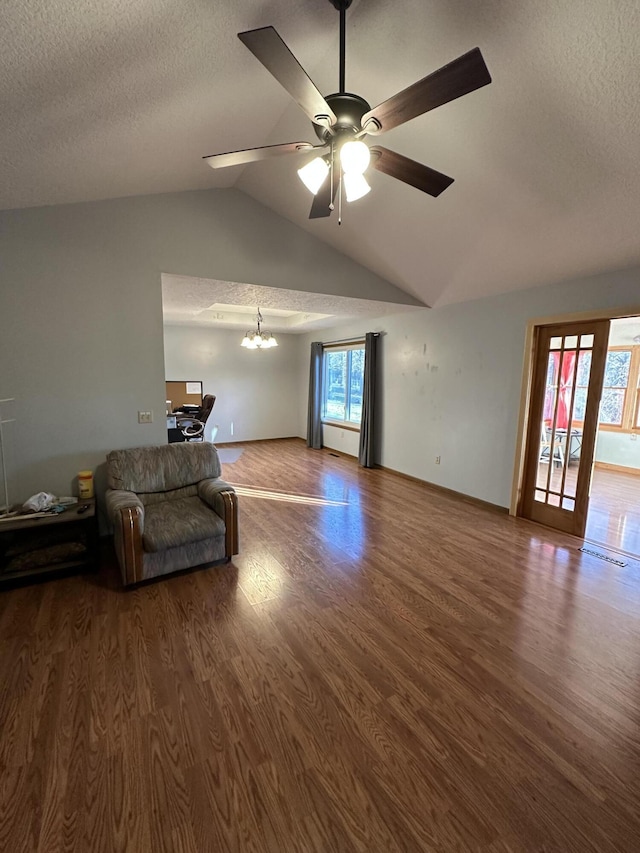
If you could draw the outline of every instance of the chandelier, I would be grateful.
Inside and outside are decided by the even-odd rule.
[[[277,340],[270,331],[263,331],[262,326],[263,319],[258,306],[257,321],[257,329],[253,331],[247,331],[240,345],[248,349],[269,348],[278,346]]]

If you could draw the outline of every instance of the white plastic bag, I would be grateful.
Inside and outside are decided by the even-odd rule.
[[[58,500],[56,496],[50,493],[43,492],[39,492],[28,499],[23,505],[23,509],[35,512],[41,512],[51,508],[53,505],[57,504]]]

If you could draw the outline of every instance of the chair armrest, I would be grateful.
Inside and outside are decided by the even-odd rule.
[[[144,506],[136,493],[124,490],[107,489],[105,494],[107,514],[111,523],[115,525],[118,518],[121,514],[121,510],[137,508],[140,521],[140,531],[142,532],[144,528]]]
[[[198,495],[208,505],[225,521],[225,551],[228,558],[239,552],[238,535],[238,511],[237,496],[232,486],[219,478],[204,479],[198,483]]]
[[[142,535],[144,527],[144,506],[136,494],[131,491],[107,489],[105,494],[107,513],[114,530],[114,545],[124,584],[127,585],[135,583],[143,579],[143,558]]]

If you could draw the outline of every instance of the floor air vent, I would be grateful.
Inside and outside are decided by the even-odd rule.
[[[581,547],[579,550],[590,555],[616,565],[620,567],[624,567],[628,565],[626,562],[610,557],[600,552],[589,549],[590,548]]]

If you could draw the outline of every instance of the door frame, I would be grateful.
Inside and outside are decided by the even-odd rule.
[[[512,516],[519,516],[522,504],[525,467],[526,439],[529,427],[535,348],[537,327],[593,320],[609,320],[640,316],[640,303],[630,307],[620,308],[605,308],[584,312],[557,314],[530,319],[527,323],[525,337],[520,401],[516,439],[516,444],[510,505],[508,513]]]

